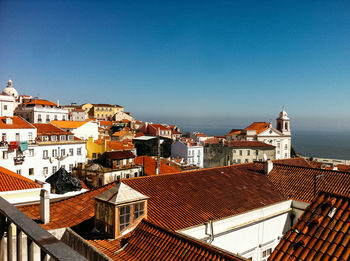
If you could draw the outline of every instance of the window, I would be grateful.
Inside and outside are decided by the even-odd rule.
[[[4,110],[7,110],[7,105],[4,105]]]
[[[54,120],[58,120],[58,119],[57,115],[54,115]]]
[[[16,173],[20,175],[21,175],[21,170],[19,169],[20,170],[16,170]]]
[[[250,156],[250,150],[248,148],[247,152],[247,156]]]
[[[48,157],[48,150],[44,150],[43,153],[43,159],[47,159]]]
[[[74,154],[74,150],[75,149],[71,148],[69,150],[69,156],[73,156]]]
[[[92,155],[92,158],[96,158],[97,156],[96,152],[95,154],[94,152]]]
[[[66,136],[64,135],[60,135],[60,140],[62,141],[66,140]]]
[[[240,163],[241,163],[241,159],[238,159],[237,162]]]
[[[3,151],[3,159],[8,159],[8,152],[7,151]]]
[[[259,150],[256,150],[256,155],[260,154],[259,153]]]
[[[53,150],[52,151],[52,157],[57,157],[57,150],[55,149]]]
[[[57,137],[58,136],[55,135],[51,136],[51,141],[57,141]]]
[[[34,175],[34,168],[29,168],[29,174],[30,176]]]
[[[266,249],[266,250],[262,252],[262,261],[267,261],[269,256],[270,256],[272,252],[272,248],[268,248],[270,249]]]
[[[248,159],[245,159],[245,163],[248,163]]]
[[[42,136],[42,141],[49,141],[49,137],[47,136]]]
[[[233,151],[234,155],[236,153],[236,149],[234,149]]]
[[[142,202],[134,204],[134,218],[135,220],[144,214],[144,202]]]
[[[2,133],[2,140],[3,142],[7,140],[6,137],[6,133]]]
[[[69,167],[69,172],[72,172],[73,168],[73,164],[70,164]]]
[[[81,148],[77,148],[77,155],[81,155]]]
[[[288,145],[286,143],[285,145],[285,149],[288,149]]]
[[[61,168],[65,169],[65,165],[61,165]]]
[[[46,115],[46,123],[49,123],[50,122],[50,118],[49,115]]]
[[[240,157],[241,156],[243,155],[243,151],[241,150],[239,150]]]
[[[65,116],[63,114],[62,119],[64,122],[65,120]]]
[[[57,171],[57,166],[53,166],[52,169],[52,174],[56,173]]]
[[[120,220],[120,231],[121,231],[127,227],[130,223],[130,207],[128,204],[127,206],[123,206],[119,208],[120,214],[119,216]]]
[[[126,178],[130,178],[130,174],[126,174],[125,177]]]
[[[34,149],[30,149],[28,150],[29,152],[29,156],[32,157],[34,156]]]
[[[20,133],[16,133],[15,136],[16,141],[20,141]]]
[[[38,120],[39,124],[41,121],[42,123],[41,114],[38,114]]]
[[[32,141],[33,139],[33,134],[34,133],[30,132],[28,134],[28,141]]]
[[[72,135],[68,135],[68,139],[69,141],[73,141],[74,140],[74,136]]]
[[[48,167],[44,167],[43,170],[43,174],[45,178],[48,174]]]
[[[65,150],[66,149],[61,149],[61,156],[65,156],[66,155]]]

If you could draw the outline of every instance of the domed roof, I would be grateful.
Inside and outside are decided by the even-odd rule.
[[[18,98],[18,94],[17,90],[13,87],[13,83],[11,79],[9,79],[7,87],[4,89],[2,93],[6,95],[12,96],[16,98]]]
[[[288,120],[291,118],[289,118],[287,113],[284,109],[280,112],[279,117],[279,118],[284,120]]]

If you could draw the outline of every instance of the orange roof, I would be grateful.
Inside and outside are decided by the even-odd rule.
[[[209,218],[218,219],[248,211],[285,200],[282,196],[269,181],[265,175],[261,174],[261,169],[257,171],[251,170],[250,165],[241,164],[247,166],[244,172],[235,165],[225,167],[195,170],[176,173],[125,179],[120,181],[148,197],[148,220],[155,224],[175,231],[184,228],[208,222]],[[95,196],[111,188],[116,183],[112,183],[99,188],[59,202],[50,203],[50,223],[41,226],[47,229],[61,228],[74,226],[94,216],[95,208]],[[40,205],[30,205],[17,207],[32,219],[37,219],[40,215]]]
[[[232,254],[229,254],[217,248],[186,236],[171,231],[158,226],[146,220],[142,220],[134,230],[122,238],[111,240],[107,239],[101,240],[89,240],[88,242],[107,255],[113,260],[117,261],[122,260],[136,261],[141,260],[214,260],[231,261],[245,260]]]
[[[99,122],[101,126],[112,126],[113,124],[113,122],[111,121],[106,121],[100,120]]]
[[[144,166],[144,173],[148,176],[156,175],[157,161],[157,160],[149,156],[139,156],[135,158],[135,163],[140,165]],[[178,172],[181,170],[180,169],[173,166],[170,166],[163,162],[161,162],[160,165],[160,173],[158,174],[173,173]]]
[[[209,137],[205,134],[203,133],[199,133],[195,136],[200,137]]]
[[[154,128],[158,130],[158,129],[161,130],[167,130],[171,131],[171,129],[170,128],[165,126],[161,124],[149,124],[149,126]]]
[[[85,110],[80,108],[77,108],[72,111],[73,112],[85,112]]]
[[[47,100],[39,99],[28,99],[30,100],[26,100],[24,104],[27,105],[40,105],[53,106],[57,106],[57,104]]]
[[[307,161],[304,158],[300,157],[296,157],[294,158],[285,159],[273,160],[273,164],[274,163],[280,164],[293,166],[306,167],[315,167],[312,165]]]
[[[226,135],[239,134],[241,133],[241,130],[239,129],[233,129]]]
[[[127,130],[121,130],[119,131],[118,131],[112,134],[112,136],[117,137],[119,137],[129,133],[132,135],[132,133],[131,133]]]
[[[0,192],[8,191],[23,190],[30,189],[41,188],[42,186],[31,180],[11,171],[5,168],[1,167],[0,168]]]
[[[135,134],[135,137],[145,136],[144,133],[140,132],[139,132]]]
[[[206,140],[203,142],[206,144],[219,144],[220,143],[220,139],[218,138],[210,138]]]
[[[39,136],[46,135],[72,135],[72,133],[70,132],[63,131],[63,130],[51,124],[39,123],[35,123],[37,124],[32,124],[36,127],[37,131],[37,135]]]
[[[129,142],[125,140],[126,141],[121,142],[117,141],[109,141],[107,144],[107,148],[111,150],[119,150],[132,149],[134,148],[134,144],[133,146],[132,142]]]
[[[286,198],[309,202],[313,201],[314,195],[314,178],[318,177],[316,181],[316,192],[323,191],[343,194],[350,197],[350,172],[344,172],[321,169],[317,169],[309,167],[304,167],[283,165],[274,163],[273,168],[268,175],[269,179],[274,185]],[[262,165],[262,163],[256,163]]]
[[[0,117],[0,129],[34,129],[35,127],[31,124],[20,117],[16,116],[12,116],[14,117]],[[12,124],[6,124],[6,118],[11,118],[12,120]]]
[[[255,122],[253,123],[244,129],[247,130],[256,130],[256,134],[259,134],[263,132],[268,129],[269,129],[270,125],[270,123],[266,122]]]
[[[59,121],[54,120],[54,121],[49,122],[57,127],[64,129],[75,129],[80,127],[90,121]]]
[[[349,244],[350,232],[350,200],[349,196],[340,195],[323,192],[321,192],[313,202],[306,209],[295,225],[287,232],[277,246],[268,260],[281,261],[298,260],[302,261],[307,260],[350,260],[350,248]]]

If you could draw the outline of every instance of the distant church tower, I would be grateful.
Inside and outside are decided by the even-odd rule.
[[[290,118],[288,116],[287,112],[283,109],[280,113],[278,118],[276,119],[277,123],[277,129],[284,135],[291,135],[290,124]]]

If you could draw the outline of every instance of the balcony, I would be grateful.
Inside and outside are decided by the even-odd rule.
[[[26,260],[30,261],[43,260],[47,260],[51,259],[56,260],[69,260],[86,261],[86,259],[40,226],[24,214],[1,197],[0,198],[0,260]]]

